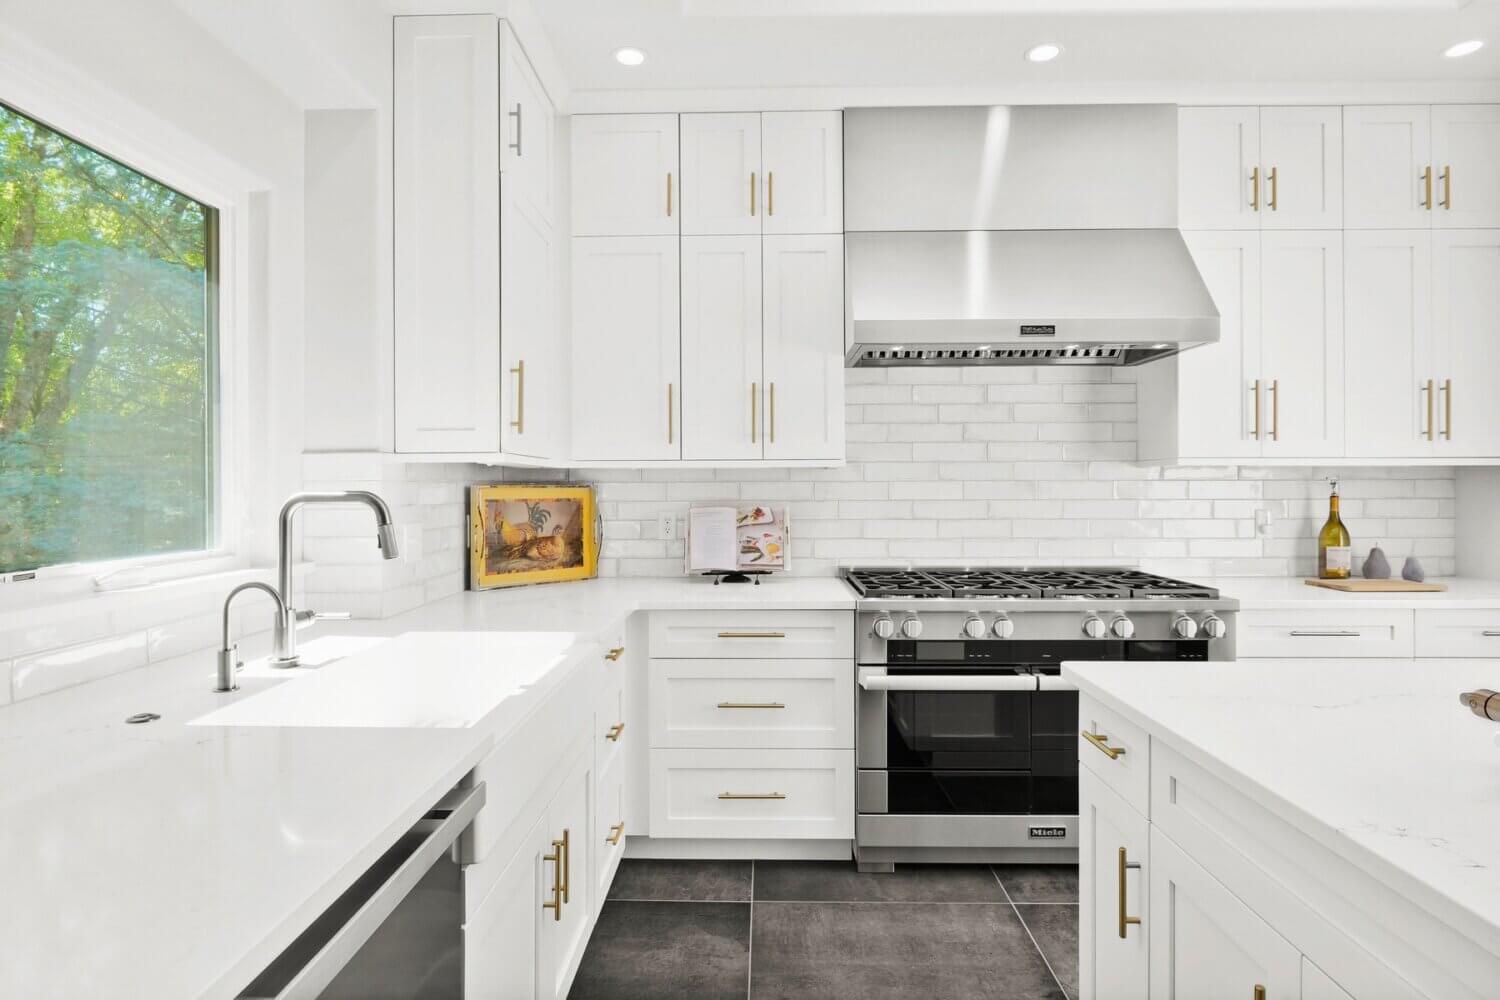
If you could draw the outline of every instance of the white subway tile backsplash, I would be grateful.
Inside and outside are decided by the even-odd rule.
[[[11,691],[16,700],[33,697],[142,666],[147,662],[147,632],[135,631],[16,659],[12,664]]]

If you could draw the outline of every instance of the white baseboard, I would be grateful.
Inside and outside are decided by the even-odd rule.
[[[628,837],[625,858],[696,860],[799,860],[848,861],[853,859],[853,846],[851,840],[749,839],[703,839]]]

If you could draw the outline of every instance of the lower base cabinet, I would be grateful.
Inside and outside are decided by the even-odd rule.
[[[1082,1000],[1145,1000],[1149,995],[1149,934],[1155,925],[1145,921],[1149,904],[1148,855],[1149,823],[1086,766],[1079,768],[1080,794],[1080,902],[1080,953],[1079,984]]]
[[[493,998],[500,1000],[531,1000],[537,996],[538,971],[543,923],[537,916],[537,901],[543,898],[551,883],[544,881],[543,855],[547,853],[550,841],[545,815],[533,824],[516,856],[512,859],[482,903],[465,925],[464,996],[470,1000]]]

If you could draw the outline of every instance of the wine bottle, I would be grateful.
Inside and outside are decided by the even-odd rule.
[[[1318,574],[1321,579],[1345,579],[1351,577],[1352,559],[1351,536],[1340,517],[1340,502],[1337,479],[1331,479],[1330,483],[1329,516],[1319,532],[1318,547]]]

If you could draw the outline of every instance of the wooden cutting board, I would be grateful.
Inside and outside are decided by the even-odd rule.
[[[1309,578],[1304,581],[1309,586],[1325,588],[1343,592],[1360,593],[1383,592],[1443,592],[1448,589],[1445,583],[1415,582],[1402,579],[1320,579]]]

